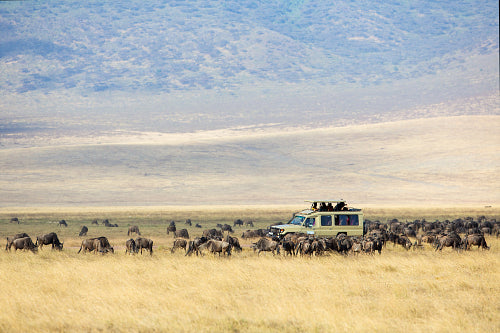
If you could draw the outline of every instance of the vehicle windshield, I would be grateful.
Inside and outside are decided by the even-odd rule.
[[[302,225],[303,220],[304,222],[305,217],[301,216],[295,216],[293,219],[288,222],[288,224],[298,225]]]

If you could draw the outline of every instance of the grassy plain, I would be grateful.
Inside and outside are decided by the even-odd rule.
[[[54,209],[0,209],[0,236],[26,231],[31,235],[55,231],[65,243],[64,252],[54,252],[44,247],[38,254],[0,252],[0,297],[3,301],[3,309],[0,313],[0,331],[92,331],[139,332],[143,331],[218,332],[338,332],[346,331],[371,332],[417,331],[450,332],[464,331],[473,332],[496,331],[500,329],[500,303],[497,290],[500,277],[500,240],[488,236],[489,251],[475,250],[460,254],[446,248],[441,254],[428,247],[420,251],[406,251],[399,247],[387,246],[380,256],[341,256],[335,254],[309,258],[294,258],[265,254],[258,257],[248,249],[249,242],[244,242],[244,251],[229,258],[185,256],[181,251],[170,254],[172,237],[165,234],[166,223],[174,219],[180,228],[187,217],[209,229],[217,223],[231,223],[236,218],[253,219],[259,228],[287,218],[293,210],[289,207],[238,207],[190,207]],[[424,218],[428,220],[482,215],[499,218],[500,212],[497,208],[446,209],[396,208],[366,208],[366,218],[385,220],[389,218],[407,219]],[[82,224],[89,226],[89,236],[106,235],[117,250],[114,255],[76,254],[81,239],[76,236]],[[124,249],[128,224],[138,224],[144,236],[152,238],[156,243],[154,256],[125,256]],[[93,218],[109,218],[118,228],[90,225]],[[67,228],[59,227],[53,222],[63,218],[69,223]],[[12,216],[19,216],[20,225],[8,223]],[[189,229],[192,236],[202,232],[193,227]],[[235,236],[241,236],[239,228]]]

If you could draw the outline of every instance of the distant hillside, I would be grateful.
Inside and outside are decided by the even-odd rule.
[[[419,103],[434,103],[453,98],[489,94],[498,88],[498,56],[499,30],[498,1],[385,1],[379,2],[318,0],[314,1],[148,1],[137,0],[122,2],[92,1],[0,1],[0,95],[0,111],[11,120],[17,116],[36,115],[67,116],[118,113],[122,119],[134,118],[135,113],[140,112],[152,118],[168,117],[172,122],[167,129],[211,127],[266,122],[311,121],[326,114],[359,114],[365,112],[363,104],[337,105],[353,96],[388,95],[395,105],[368,98],[368,104],[381,112],[396,108],[417,106],[407,92],[399,92],[396,87],[405,86],[417,97]],[[118,117],[98,121],[116,126]]]

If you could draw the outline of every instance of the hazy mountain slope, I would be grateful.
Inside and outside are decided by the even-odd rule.
[[[367,107],[355,101],[367,95],[372,112],[380,113],[463,97],[487,95],[498,90],[498,1],[421,1],[417,2],[395,1],[376,2],[326,1],[148,1],[106,2],[98,1],[0,2],[0,92],[3,97],[0,104],[5,123],[19,120],[15,116],[44,117],[72,118],[75,123],[91,114],[104,116],[102,120],[92,122],[103,127],[138,118],[143,127],[156,130],[220,128],[229,120],[229,125],[280,122],[290,123],[307,122],[326,114],[334,117],[364,114]],[[150,117],[162,118],[163,128],[151,128]],[[397,104],[386,103],[386,94]],[[398,89],[400,85],[406,87],[403,93]],[[342,106],[348,98],[352,102]]]

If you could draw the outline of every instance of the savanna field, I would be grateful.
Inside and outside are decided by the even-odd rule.
[[[497,294],[500,277],[500,240],[493,236],[485,236],[490,250],[455,251],[448,247],[437,253],[431,245],[425,244],[423,249],[408,251],[389,242],[379,255],[341,255],[334,253],[310,257],[296,257],[274,256],[270,253],[254,254],[249,245],[258,239],[244,240],[240,236],[247,227],[233,227],[243,247],[243,253],[234,252],[230,258],[210,255],[185,257],[183,249],[170,253],[174,237],[165,233],[170,221],[175,221],[178,229],[187,228],[191,239],[219,223],[232,225],[235,219],[253,220],[256,228],[264,228],[275,222],[288,220],[292,212],[304,207],[206,207],[192,208],[68,208],[0,209],[0,234],[2,241],[0,255],[0,297],[3,306],[0,315],[0,332],[99,332],[311,332],[391,332],[414,331],[443,332],[494,332],[500,330],[500,299]],[[365,219],[385,221],[394,218],[404,221],[424,218],[429,221],[482,216],[499,219],[500,210],[493,208],[366,208]],[[48,245],[36,253],[4,251],[5,237],[25,231],[35,240],[37,235],[55,232],[64,243],[63,252],[52,251]],[[154,254],[125,255],[128,225],[139,225],[142,236],[154,240]],[[114,254],[99,255],[78,253],[82,239],[106,235],[115,250]],[[83,224],[90,228],[87,237],[77,237]],[[119,225],[115,228],[107,228],[101,224],[103,218]],[[56,222],[64,218],[69,227],[60,227]],[[20,224],[9,223],[13,216],[19,217]],[[184,225],[185,219],[191,219],[192,226]],[[99,225],[90,224],[93,219],[98,219]],[[198,222],[203,228],[194,228]]]

